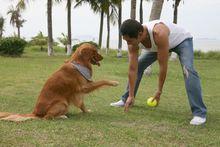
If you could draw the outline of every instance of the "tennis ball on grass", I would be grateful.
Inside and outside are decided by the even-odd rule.
[[[147,105],[153,107],[155,107],[157,104],[157,100],[153,100],[154,98],[155,97],[151,97],[147,99]]]

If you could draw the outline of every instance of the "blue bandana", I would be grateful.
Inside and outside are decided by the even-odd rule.
[[[92,81],[92,78],[91,71],[87,68],[75,62],[70,63],[80,72],[83,77],[89,81]]]

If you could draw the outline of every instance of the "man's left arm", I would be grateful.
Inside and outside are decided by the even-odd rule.
[[[158,48],[157,57],[159,65],[159,73],[158,84],[158,88],[155,94],[154,99],[156,99],[159,103],[160,97],[160,96],[162,93],[163,87],[166,77],[168,65],[169,51],[169,42],[168,38],[169,34],[169,29],[163,24],[159,24],[155,26],[154,31],[154,36],[155,42]]]

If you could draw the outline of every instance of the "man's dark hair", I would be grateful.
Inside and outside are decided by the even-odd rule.
[[[120,31],[122,36],[127,35],[131,38],[136,38],[138,37],[138,33],[141,32],[143,32],[143,26],[137,21],[133,19],[128,19],[124,21],[121,26]]]

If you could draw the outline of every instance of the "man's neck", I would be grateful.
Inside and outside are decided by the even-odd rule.
[[[151,43],[150,36],[148,30],[146,26],[142,26],[144,27],[143,35],[144,35],[142,40],[141,43],[147,48],[151,48]]]

